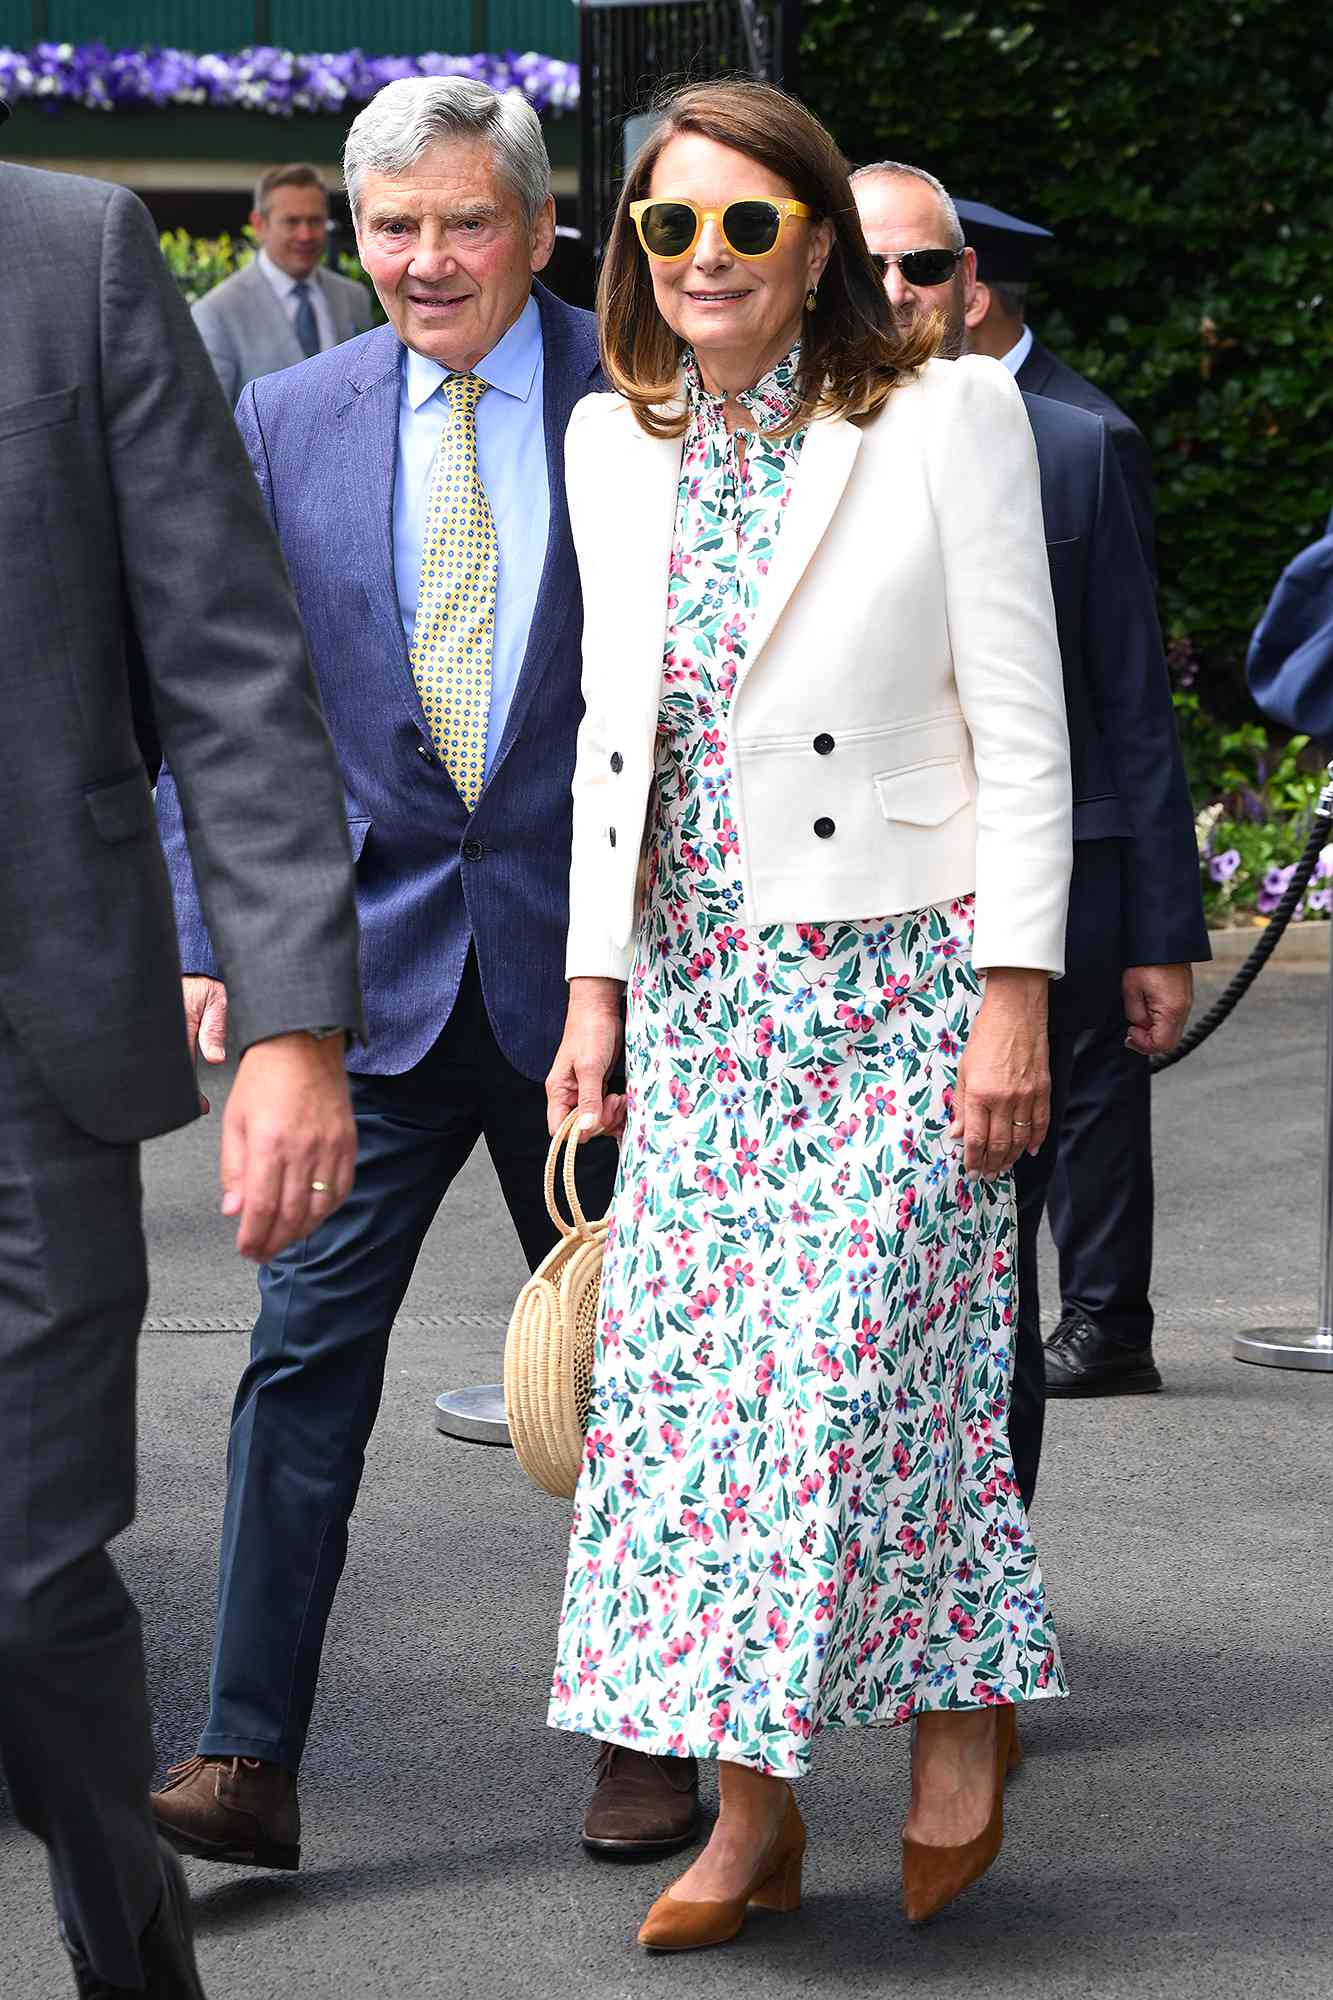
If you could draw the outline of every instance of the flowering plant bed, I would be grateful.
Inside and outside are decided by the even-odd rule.
[[[210,106],[288,117],[297,112],[339,114],[368,101],[385,84],[398,78],[423,75],[469,75],[501,91],[518,90],[542,116],[555,116],[578,105],[579,65],[537,53],[452,55],[432,52],[414,56],[369,56],[356,49],[337,53],[299,53],[275,47],[252,47],[229,53],[198,53],[156,46],[114,50],[104,45],[43,42],[25,50],[0,47],[0,95],[12,102],[26,97],[49,105],[108,111],[163,108],[183,105]]]

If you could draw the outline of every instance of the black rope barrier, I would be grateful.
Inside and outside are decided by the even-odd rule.
[[[1151,1071],[1156,1074],[1175,1065],[1207,1039],[1226,1020],[1258,976],[1279,943],[1311,879],[1333,823],[1333,764],[1329,765],[1330,782],[1326,784],[1316,807],[1309,838],[1280,902],[1247,959],[1214,1004],[1192,1025],[1173,1052],[1149,1058]]]

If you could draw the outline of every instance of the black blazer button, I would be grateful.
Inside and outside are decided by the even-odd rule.
[[[828,839],[833,836],[836,830],[835,822],[831,818],[821,817],[814,822],[813,830],[816,836],[821,839]]]
[[[832,753],[836,746],[834,737],[826,732],[816,736],[813,743],[814,752],[821,756],[826,756]]]
[[[475,838],[464,839],[461,850],[463,858],[467,861],[474,862],[482,858],[484,851],[483,843]]]
[[[613,773],[619,775],[623,769],[623,758],[620,752],[617,751],[612,753],[610,760],[610,767]]]
[[[416,745],[417,754],[424,760],[428,762],[435,762],[432,750],[424,743],[419,740]]]
[[[614,849],[617,843],[617,836],[615,827],[613,826],[608,829],[608,837],[610,846]]]

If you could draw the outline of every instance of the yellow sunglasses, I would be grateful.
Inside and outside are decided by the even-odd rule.
[[[684,198],[649,198],[631,202],[629,211],[645,253],[661,261],[679,261],[693,252],[706,222],[715,222],[729,251],[740,260],[755,261],[771,255],[778,246],[786,221],[791,217],[811,218],[814,212],[807,204],[795,199],[746,198],[734,201],[721,208],[703,208]]]

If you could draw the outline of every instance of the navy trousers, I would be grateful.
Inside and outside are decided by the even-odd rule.
[[[516,1071],[500,1051],[487,1017],[474,955],[470,957],[449,1023],[425,1059],[403,1075],[351,1078],[358,1133],[357,1182],[347,1202],[326,1224],[260,1272],[261,1308],[233,1410],[209,1719],[198,1748],[203,1755],[249,1755],[298,1769],[310,1721],[327,1622],[346,1556],[347,1531],[381,1394],[390,1333],[427,1232],[455,1176],[484,1137],[529,1266],[534,1268],[556,1240],[542,1194],[547,1139],[544,1087]],[[612,1141],[587,1144],[580,1157],[580,1191],[590,1213],[603,1213],[613,1191],[617,1154]]]
[[[1013,1367],[1010,1436],[1018,1482],[1025,1505],[1031,1505],[1037,1486],[1046,1401],[1038,1274],[1038,1237],[1049,1194],[1061,1166],[1078,1198],[1067,1202],[1060,1268],[1063,1306],[1078,1305],[1116,1338],[1136,1337],[1122,1328],[1152,1324],[1146,1295],[1150,1275],[1153,1202],[1148,1061],[1124,1047],[1118,842],[1102,840],[1076,843],[1067,928],[1066,974],[1050,988],[1051,1115],[1048,1138],[1036,1158],[1025,1156],[1016,1165],[1019,1305]],[[1084,1068],[1088,1048],[1100,1051],[1100,1070]],[[1102,1107],[1096,1119],[1086,1110],[1090,1097]],[[1100,1076],[1103,1087],[1098,1099],[1093,1079]],[[1102,1301],[1116,1302],[1109,1316]]]

